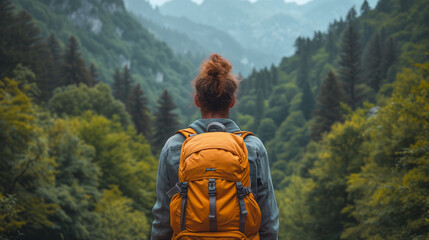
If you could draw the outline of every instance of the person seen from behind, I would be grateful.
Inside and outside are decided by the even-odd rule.
[[[228,118],[230,110],[236,102],[236,96],[239,86],[239,82],[231,72],[232,66],[229,61],[217,54],[212,54],[209,59],[203,62],[199,73],[192,83],[194,91],[194,102],[201,112],[202,118],[195,121],[186,129],[181,130],[167,140],[160,154],[156,185],[157,201],[153,208],[154,221],[152,225],[151,238],[155,240],[168,239],[253,239],[274,240],[278,239],[278,210],[271,178],[267,152],[261,140],[249,132],[242,131],[234,121]]]

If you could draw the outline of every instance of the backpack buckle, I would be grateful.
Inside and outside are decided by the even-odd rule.
[[[239,198],[241,199],[245,197],[246,194],[245,193],[243,186],[241,182],[236,182],[237,193],[238,197]]]
[[[180,194],[182,198],[186,198],[187,197],[188,187],[188,182],[182,182],[181,187],[181,189]]]
[[[209,179],[208,188],[209,197],[210,196],[215,196],[216,194],[216,186],[215,179]]]

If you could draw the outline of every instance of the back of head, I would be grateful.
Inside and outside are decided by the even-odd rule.
[[[193,82],[194,90],[197,98],[201,106],[201,110],[216,113],[228,112],[229,107],[233,100],[239,85],[238,81],[231,72],[232,68],[231,63],[218,54],[211,54],[210,58],[204,62],[201,67],[200,72]]]

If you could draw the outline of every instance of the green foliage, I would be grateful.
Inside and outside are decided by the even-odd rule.
[[[128,100],[128,111],[130,114],[138,134],[142,133],[147,139],[151,139],[151,123],[152,125],[151,115],[147,105],[147,100],[144,95],[144,91],[141,89],[139,83],[133,88]]]
[[[110,88],[105,84],[101,83],[92,88],[89,87],[84,84],[80,84],[79,86],[73,85],[68,86],[56,89],[53,96],[48,103],[48,107],[51,111],[59,116],[67,115],[68,116],[79,116],[89,110],[93,111],[97,114],[104,116],[110,119],[118,118],[123,127],[125,128],[131,124],[131,120],[129,114],[126,112],[124,104],[113,98]]]
[[[121,110],[114,109],[115,102],[107,85],[99,84],[93,88],[89,88],[82,84],[78,87],[73,85],[58,90],[48,107],[61,110],[60,102],[65,105],[73,100],[77,99],[75,110],[69,114],[61,113],[66,119],[55,118],[33,103],[28,95],[33,93],[33,87],[25,83],[27,78],[32,76],[28,69],[22,68],[14,73],[20,82],[6,78],[0,82],[0,136],[2,144],[0,148],[1,163],[0,178],[1,182],[0,195],[0,239],[14,239],[22,235],[26,239],[56,239],[60,238],[89,239],[111,238],[110,233],[120,238],[125,237],[132,239],[147,239],[149,228],[150,211],[155,201],[155,183],[156,163],[151,153],[149,145],[142,135],[138,135],[132,126],[126,127],[117,116],[118,111],[129,118],[122,103],[118,103]],[[124,196],[115,191],[115,198],[102,197],[102,189],[107,189],[111,185],[117,185]],[[92,110],[108,115],[111,119],[85,111]],[[114,221],[119,221],[129,227],[125,228]],[[110,214],[119,214],[122,218]]]
[[[146,239],[150,229],[148,223],[147,219],[143,212],[133,209],[133,200],[132,200],[123,196],[118,187],[114,185],[109,189],[104,190],[103,196],[96,206],[96,211],[100,216],[100,224],[97,231],[101,233],[101,238],[109,240],[122,239],[128,239],[133,240],[142,239]]]
[[[0,182],[1,180],[0,190],[2,209],[1,219],[4,224],[0,232],[0,236],[6,238],[12,238],[16,236],[21,228],[25,226],[29,228],[45,227],[53,225],[49,218],[55,211],[57,205],[50,203],[46,203],[37,192],[42,188],[53,184],[54,173],[50,170],[54,164],[51,158],[47,156],[46,147],[43,137],[41,128],[36,124],[38,119],[36,112],[36,107],[32,104],[30,98],[24,93],[30,89],[29,85],[6,78],[0,81],[0,137],[2,143],[0,149],[1,163]]]
[[[308,223],[314,221],[314,217],[310,213],[310,207],[307,203],[308,196],[311,189],[314,188],[314,184],[311,179],[307,179],[292,175],[289,186],[283,190],[276,193],[276,197],[278,202],[280,220],[279,220],[282,226],[279,230],[279,239],[289,240],[298,239],[307,240],[313,239],[307,230],[308,228]]]
[[[342,85],[346,98],[346,102],[353,110],[361,106],[362,101],[363,97],[363,91],[361,71],[361,51],[362,51],[359,40],[359,34],[357,30],[355,25],[350,24],[344,34],[341,45],[341,51],[339,64],[340,66],[339,75],[339,79]]]
[[[309,223],[309,227],[314,235],[312,239],[338,239],[343,230],[343,226],[348,224],[353,221],[343,214],[342,211],[347,205],[353,203],[353,198],[349,196],[346,190],[347,186],[346,183],[348,175],[359,171],[360,167],[363,163],[363,159],[366,155],[366,151],[363,151],[364,139],[363,132],[365,128],[365,111],[360,110],[352,114],[343,124],[334,124],[329,134],[323,136],[318,154],[318,158],[310,172],[311,177],[316,185],[309,193],[310,214],[314,217],[314,221]]]
[[[174,134],[178,129],[179,124],[178,119],[178,115],[173,112],[177,107],[172,98],[167,90],[164,90],[163,94],[158,99],[157,111],[155,115],[156,119],[154,125],[155,130],[154,131],[154,143],[157,148],[157,150],[161,150],[162,147],[168,138]]]
[[[80,51],[87,64],[92,63],[97,67],[101,80],[106,83],[110,83],[114,69],[121,68],[126,65],[131,66],[130,72],[135,82],[140,84],[145,91],[151,107],[155,105],[157,98],[165,88],[169,89],[177,104],[186,117],[191,115],[196,109],[189,109],[190,101],[189,95],[190,89],[187,84],[195,72],[190,62],[176,56],[166,44],[159,41],[151,34],[130,14],[125,9],[122,1],[107,1],[89,0],[84,4],[79,1],[48,1],[18,0],[13,2],[19,10],[24,10],[32,14],[37,25],[40,29],[42,36],[47,37],[53,32],[62,46],[65,46],[72,34],[80,44]],[[86,6],[93,10],[88,11]],[[75,18],[70,16],[82,16]],[[12,69],[16,66],[15,62]]]
[[[317,105],[314,114],[315,121],[312,127],[311,134],[311,138],[314,140],[320,140],[322,134],[329,131],[332,125],[336,122],[341,120],[342,116],[342,112],[341,103],[344,99],[344,94],[340,86],[334,73],[330,71],[327,76],[322,83],[322,84],[317,101]]]
[[[89,85],[92,82],[90,73],[88,68],[86,67],[84,59],[81,58],[81,54],[79,51],[79,46],[77,40],[73,35],[69,39],[69,43],[64,54],[63,59],[61,70],[62,84],[67,85],[75,84],[78,85],[82,83]]]
[[[257,131],[260,138],[263,142],[267,142],[273,138],[275,136],[276,130],[277,129],[275,124],[273,120],[269,118],[263,118],[261,122]]]
[[[428,230],[429,225],[427,221],[428,217],[429,177],[429,151],[428,146],[429,142],[428,133],[429,120],[428,116],[429,102],[429,79],[428,75],[429,65],[427,62],[416,69],[404,69],[403,73],[398,76],[393,96],[390,103],[378,112],[376,117],[370,119],[367,134],[370,138],[368,142],[368,149],[369,155],[361,172],[350,175],[348,183],[348,191],[357,197],[355,204],[348,207],[344,210],[356,219],[357,223],[350,226],[343,232],[342,239],[355,239],[359,238],[372,239],[428,239]]]
[[[87,112],[80,117],[73,118],[71,123],[74,127],[80,138],[87,144],[93,147],[96,153],[94,160],[100,168],[102,173],[100,184],[100,188],[106,188],[113,184],[118,185],[120,190],[128,197],[132,198],[137,203],[136,207],[143,209],[147,211],[153,206],[155,198],[155,175],[156,163],[150,151],[150,146],[142,135],[138,135],[132,127],[125,131],[118,120],[110,120],[102,116],[95,115],[91,112]]]

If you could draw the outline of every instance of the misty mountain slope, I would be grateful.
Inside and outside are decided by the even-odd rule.
[[[330,22],[336,18],[344,17],[349,9],[353,6],[359,8],[363,1],[361,0],[315,0],[303,5],[298,5],[294,3],[285,3],[284,0],[260,0],[252,4],[246,0],[206,0],[200,5],[194,3],[190,0],[172,0],[159,7],[162,14],[180,17],[186,17],[194,21],[217,28],[228,33],[247,49],[256,49],[277,57],[272,61],[276,63],[281,57],[293,54],[293,46],[295,39],[299,36],[312,36],[313,32],[317,30],[325,30]],[[369,3],[374,6],[377,0],[373,0]]]
[[[47,37],[53,32],[61,42],[63,46],[67,45],[69,37],[73,35],[77,37],[83,57],[87,60],[87,64],[93,63],[98,68],[104,82],[110,83],[114,72],[116,68],[122,69],[126,64],[130,67],[134,80],[142,85],[143,90],[153,106],[160,93],[166,88],[170,90],[173,97],[183,111],[189,111],[189,82],[192,78],[195,70],[189,62],[177,56],[165,43],[158,40],[150,33],[130,14],[126,10],[122,0],[111,0],[107,1],[89,0],[42,0],[38,1],[22,0],[16,0],[17,9],[22,9],[32,14],[37,24],[41,28],[43,35]]]
[[[249,74],[254,67],[262,67],[271,64],[275,56],[260,51],[244,48],[241,42],[236,40],[223,30],[215,27],[198,23],[198,21],[193,21],[184,16],[180,17],[168,16],[161,14],[157,8],[153,9],[147,1],[133,0],[126,0],[125,5],[130,12],[134,13],[142,24],[159,39],[166,42],[170,46],[179,54],[189,54],[194,56],[200,57],[199,61],[214,51],[223,55],[233,63],[235,69],[234,73],[241,73],[245,75]],[[186,5],[192,6],[193,2],[183,2]],[[246,30],[251,32],[251,29]]]

